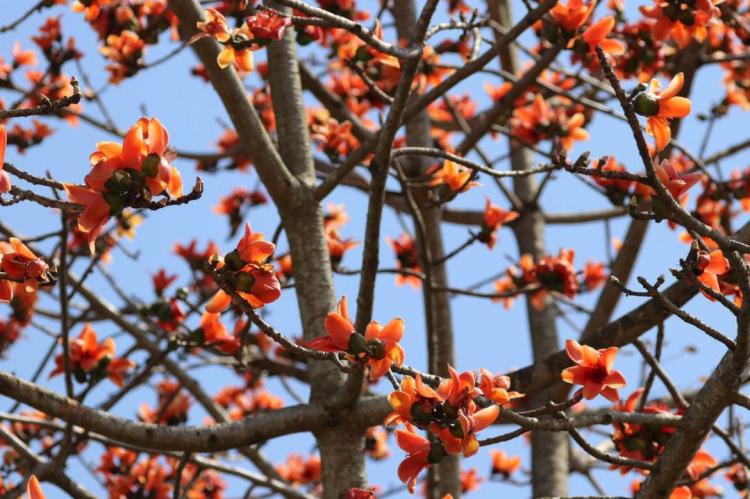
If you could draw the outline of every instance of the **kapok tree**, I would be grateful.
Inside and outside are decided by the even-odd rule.
[[[741,387],[748,381],[750,346],[749,232],[742,219],[750,207],[750,173],[738,159],[749,146],[745,113],[750,107],[750,6],[741,0],[669,0],[635,6],[592,1],[366,0],[41,0],[3,7],[0,52],[0,318],[2,482],[4,497],[179,498],[263,497],[363,499],[409,493],[456,498],[481,486],[484,495],[550,497],[572,494],[633,494],[642,498],[715,497],[725,488],[745,496],[750,483],[742,411],[750,407]]]

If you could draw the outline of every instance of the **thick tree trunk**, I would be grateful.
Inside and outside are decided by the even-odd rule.
[[[277,122],[279,149],[285,164],[303,185],[302,191],[291,204],[278,206],[292,256],[295,287],[305,340],[326,334],[323,325],[326,314],[336,308],[330,258],[327,248],[323,222],[323,213],[319,203],[313,196],[315,173],[301,87],[294,30],[288,27],[283,39],[268,46],[269,76],[272,98]],[[361,430],[352,428],[344,421],[316,434],[323,470],[324,498],[336,499],[349,488],[366,486],[364,454],[364,435]],[[345,376],[330,362],[310,362],[311,401],[326,402],[345,384]],[[273,2],[266,3],[281,11],[289,10]]]
[[[429,371],[442,376],[448,376],[448,366],[455,363],[450,299],[447,293],[432,291],[427,283],[423,286],[425,310],[428,325],[427,340]],[[418,237],[417,242],[420,255],[429,254],[432,261],[440,260],[444,254],[444,246],[442,237],[440,208],[428,202],[425,189],[414,192],[419,205],[425,231],[425,241]],[[461,495],[459,456],[446,456],[439,465],[431,470],[430,483],[435,485],[430,490],[430,496],[441,497],[449,493],[456,499]],[[430,121],[426,111],[422,111],[406,122],[406,141],[408,146],[423,147],[431,147]],[[398,38],[402,40],[412,38],[417,17],[414,0],[402,0],[394,3],[394,13]],[[406,172],[409,177],[419,177],[432,162],[418,156],[412,156],[406,164]],[[445,265],[441,263],[430,267],[430,273],[433,287],[445,288],[448,284]],[[422,258],[421,264],[423,268],[431,264]]]
[[[564,433],[550,433],[535,431],[532,435],[532,477],[533,497],[552,496],[567,496],[567,484],[569,472],[569,442],[568,435]],[[530,253],[535,260],[545,255],[545,224],[543,215],[538,206],[532,204],[535,197],[537,186],[533,176],[514,178],[514,191],[525,207],[518,222],[514,227],[520,253]],[[542,359],[560,350],[555,320],[555,309],[547,303],[542,310],[536,310],[527,298],[527,314],[531,338],[534,362]],[[488,0],[490,15],[495,21],[505,27],[512,27],[512,12],[509,0]],[[511,140],[508,146],[512,149],[511,164],[512,170],[524,170],[533,167],[532,157],[526,149],[521,148]],[[514,47],[510,45],[499,53],[502,68],[516,75],[519,67]],[[544,390],[533,397],[533,405],[542,405],[556,395],[551,390]]]

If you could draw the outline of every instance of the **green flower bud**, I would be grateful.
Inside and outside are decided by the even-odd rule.
[[[371,339],[366,342],[366,351],[369,357],[376,360],[381,360],[386,356],[386,352],[385,345],[383,341],[379,339]]]
[[[349,354],[356,355],[365,352],[366,346],[366,341],[364,336],[358,333],[354,332],[350,336],[347,350]]]
[[[158,154],[152,153],[147,156],[143,161],[141,166],[141,170],[146,177],[153,178],[157,176],[158,172],[158,168],[161,158]]]
[[[230,269],[234,271],[238,271],[244,267],[246,263],[241,259],[237,250],[233,250],[233,251],[229,253],[225,256],[224,261],[225,265]]]
[[[633,102],[635,112],[644,116],[653,116],[658,114],[659,110],[659,104],[657,99],[652,94],[644,92],[638,95]]]
[[[246,292],[250,292],[255,282],[255,279],[250,272],[240,272],[235,278],[234,283],[234,287],[237,291]]]

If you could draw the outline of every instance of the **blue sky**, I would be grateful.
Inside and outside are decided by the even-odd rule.
[[[190,51],[183,51],[177,58],[106,90],[102,96],[120,128],[129,127],[146,110],[148,116],[158,116],[170,132],[171,143],[180,150],[212,152],[227,115],[208,85],[188,73],[197,60]],[[227,222],[212,212],[220,197],[239,184],[252,188],[257,183],[254,172],[204,175],[205,194],[198,202],[149,214],[135,241],[125,243],[129,251],[142,253],[136,261],[116,250],[110,268],[130,295],[152,299],[150,275],[161,267],[181,274],[178,284],[187,282],[186,266],[172,252],[172,244],[198,238],[200,248],[211,238],[228,252],[237,240],[227,240]],[[510,311],[488,301],[469,297],[453,298],[453,317],[458,369],[484,368],[503,373],[528,364],[531,360],[524,306],[520,300]],[[11,147],[6,160],[39,175],[50,169],[59,180],[80,181],[88,170],[88,157],[98,141],[113,139],[105,133],[84,124],[72,129],[61,121],[46,120],[57,132],[40,147],[31,148],[22,157]],[[707,340],[701,333],[671,318],[667,323],[666,367],[681,388],[696,387],[722,354],[721,345]],[[407,287],[396,287],[390,274],[378,277],[374,317],[382,322],[397,316],[405,318],[407,363],[424,368],[427,356],[420,294]],[[97,88],[103,86],[105,60],[95,52],[95,35],[80,16],[63,7],[32,16],[16,32],[0,34],[0,55],[8,58],[15,39],[31,47],[29,38],[50,14],[62,14],[64,35],[73,35],[86,56],[81,62]],[[505,269],[519,255],[511,231],[503,230],[494,252],[477,244],[449,262],[450,286],[465,287]],[[590,149],[592,156],[614,155],[632,171],[642,170],[627,125],[605,116],[598,116],[589,127],[590,141],[576,144],[571,156]],[[663,224],[652,224],[634,272],[653,280],[662,273],[672,282],[668,269],[687,253],[687,246],[677,240],[677,233]],[[575,248],[578,268],[587,260],[604,260],[606,244],[603,222],[577,226],[550,226],[545,236],[550,254],[561,248]],[[554,183],[543,192],[542,203],[547,212],[587,211],[608,207],[608,201],[568,174],[559,172]],[[683,125],[679,141],[697,150],[707,126],[694,118],[724,97],[720,71],[713,67],[701,69],[694,85],[693,112]],[[0,368],[29,379],[50,340],[31,327],[0,363]],[[0,219],[25,235],[40,234],[56,228],[58,218],[45,209],[28,204],[0,210]],[[351,219],[341,235],[362,240],[367,199],[362,193],[344,187],[335,191],[326,201],[346,204]],[[734,109],[727,118],[717,123],[708,147],[708,154],[746,138],[746,116]],[[287,290],[279,301],[268,307],[269,321],[292,337],[299,332],[294,293]],[[718,306],[698,296],[686,309],[733,337],[732,319]],[[485,196],[506,207],[507,203],[488,178],[479,178],[484,185],[453,200],[452,207],[482,209]],[[288,452],[311,449],[314,442],[308,436],[291,436],[271,441],[263,450],[275,464],[283,461]],[[367,463],[370,481],[386,489],[399,483],[394,472],[402,453],[391,441],[392,458],[386,463]],[[635,349],[623,348],[617,364],[631,383],[624,392],[625,396],[637,387],[641,367]],[[240,383],[229,370],[208,367],[195,373],[211,394],[228,383]],[[154,405],[155,397],[149,388],[133,391],[114,409],[117,415],[133,418],[141,401]],[[279,221],[274,207],[253,209],[250,219],[254,229],[270,235]],[[485,484],[474,496],[527,497],[528,490],[500,484]],[[624,494],[632,476],[624,480],[616,473],[596,470],[595,475],[609,493]],[[483,108],[489,102],[482,87],[487,75],[464,82],[457,91],[469,93]],[[444,234],[448,251],[462,243],[467,235],[467,227],[445,225]],[[356,277],[335,276],[336,295],[356,296],[358,283]],[[72,459],[69,470],[90,489],[101,492],[98,484]],[[464,466],[477,467],[485,477],[489,470],[489,450],[483,449]],[[384,218],[383,235],[397,236],[401,229],[396,216],[388,210]],[[153,60],[175,47],[165,34],[159,46],[149,48],[145,60]],[[115,305],[121,302],[97,274],[89,283]],[[587,495],[595,492],[580,475],[571,476],[571,493]],[[501,446],[509,453],[522,455],[528,468],[528,448],[522,439]],[[748,154],[737,155],[722,163],[724,173],[747,166]],[[193,162],[176,161],[187,186],[191,185],[197,173]],[[482,144],[492,158],[505,152],[506,141],[486,139]],[[4,7],[3,22],[14,18],[28,6],[14,1]],[[88,399],[91,405],[106,397],[114,387],[104,382]],[[612,221],[612,235],[622,238],[630,220],[623,218]],[[360,246],[345,256],[344,267],[359,267]],[[623,298],[615,316],[642,303],[640,298]],[[561,341],[579,334],[562,321],[558,321]],[[41,384],[63,391],[62,378],[47,380],[48,369],[41,378]],[[383,243],[381,259],[387,267],[395,264],[391,250]],[[192,422],[199,424],[205,415],[196,404],[190,414]],[[236,497],[244,490],[236,480],[229,480],[233,487],[227,497]],[[728,451],[712,442],[708,446],[720,460]],[[80,457],[91,462],[99,448],[94,444]],[[117,333],[111,326],[97,325],[99,336]],[[580,296],[581,305],[593,305],[595,296]],[[572,313],[571,320],[582,327],[585,316]],[[100,115],[93,102],[85,105],[86,113]],[[280,395],[285,393],[273,380],[268,386]],[[119,338],[117,351],[125,351],[128,341]],[[64,497],[48,484],[49,497]],[[75,65],[68,65],[65,72],[78,76]],[[684,353],[687,346],[698,346],[698,353]],[[248,88],[258,84],[254,75],[247,79]],[[436,22],[446,18],[445,9],[441,7]],[[79,261],[75,269],[80,273],[87,262]],[[4,411],[13,401],[0,399]],[[665,393],[658,382],[653,394]],[[638,2],[628,5],[628,11],[635,11]],[[747,218],[740,214],[736,228]],[[567,53],[559,60],[568,65]],[[378,388],[384,392],[388,389],[383,382]],[[282,237],[280,251],[287,249]],[[264,52],[255,52],[260,61]]]

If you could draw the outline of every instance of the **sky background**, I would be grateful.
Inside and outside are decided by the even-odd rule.
[[[129,251],[142,254],[135,260],[115,249],[110,269],[128,294],[147,300],[153,299],[150,275],[162,267],[181,276],[177,284],[185,284],[189,278],[186,265],[172,253],[173,244],[198,239],[200,249],[213,239],[225,253],[234,247],[238,238],[227,240],[228,222],[211,211],[221,197],[237,186],[255,187],[258,179],[254,172],[213,175],[196,171],[194,161],[176,161],[188,190],[199,172],[205,183],[204,195],[198,202],[149,214],[135,241],[124,243]],[[187,49],[167,63],[110,87],[101,95],[120,129],[126,129],[142,115],[157,116],[169,131],[171,144],[181,150],[211,153],[228,117],[209,85],[189,74],[197,58]],[[523,300],[508,311],[488,300],[460,296],[453,298],[453,320],[458,370],[485,368],[502,374],[532,362]],[[6,161],[38,175],[50,170],[61,181],[80,182],[89,169],[88,157],[98,141],[116,139],[84,123],[73,129],[59,119],[43,119],[57,131],[39,147],[31,148],[22,156],[11,146]],[[667,340],[663,363],[681,389],[696,388],[722,355],[722,345],[706,339],[702,333],[671,318],[666,324]],[[406,322],[405,346],[408,364],[423,369],[426,364],[425,332],[420,291],[395,286],[392,274],[378,276],[374,317],[382,323],[400,315]],[[105,61],[96,51],[96,34],[68,7],[59,7],[33,16],[14,32],[0,34],[0,55],[9,58],[14,41],[31,48],[30,38],[49,15],[62,15],[64,36],[74,35],[85,57],[80,61],[97,89],[106,82]],[[512,233],[504,228],[493,252],[482,245],[474,245],[448,263],[451,287],[466,287],[502,271],[519,256]],[[593,158],[613,154],[633,172],[642,170],[627,124],[599,114],[589,126],[590,141],[575,144],[571,157],[590,149]],[[675,267],[689,249],[665,223],[651,225],[634,273],[652,281],[661,273],[672,283],[669,267]],[[559,248],[575,248],[577,269],[587,260],[604,261],[608,244],[602,222],[577,225],[548,226],[546,236],[548,252],[556,254]],[[558,173],[540,200],[548,213],[588,211],[609,207],[608,201],[568,173]],[[697,152],[707,125],[695,118],[723,98],[722,74],[718,67],[701,68],[694,84],[693,112],[683,125],[679,140]],[[31,326],[0,362],[0,368],[30,379],[51,340]],[[24,235],[38,235],[57,228],[59,218],[47,209],[26,203],[0,210],[0,219]],[[345,204],[351,218],[341,236],[362,240],[367,196],[346,186],[333,192],[326,201]],[[727,118],[717,122],[707,149],[707,155],[746,138],[747,116],[733,108]],[[299,333],[295,295],[288,289],[277,302],[267,307],[268,321],[291,337]],[[282,463],[290,451],[306,454],[314,448],[311,437],[297,435],[275,439],[263,449],[273,463]],[[394,470],[403,455],[391,439],[391,458],[384,463],[368,461],[369,480],[385,489],[400,485]],[[484,185],[458,197],[450,207],[482,210],[485,196],[505,207],[509,206],[490,179],[479,177]],[[698,296],[686,308],[733,338],[732,320],[722,308]],[[625,397],[639,386],[640,366],[636,350],[626,346],[618,357],[617,368],[623,371],[630,384],[621,392]],[[211,395],[227,384],[241,383],[229,369],[214,367],[193,371]],[[134,418],[140,403],[155,404],[156,398],[149,386],[131,392],[113,411],[120,416]],[[255,230],[271,236],[279,220],[274,206],[253,209],[249,220]],[[530,489],[486,482],[473,497],[527,497]],[[469,93],[483,109],[490,102],[483,89],[483,82],[501,83],[484,74],[462,84],[454,94]],[[594,475],[610,494],[626,494],[633,475],[622,478],[615,472],[596,470]],[[70,460],[69,472],[91,490],[102,495],[101,487],[75,458]],[[466,240],[468,226],[444,225],[446,249],[451,250]],[[336,295],[357,296],[357,277],[335,276]],[[490,473],[489,449],[484,448],[463,467],[476,468],[483,477]],[[523,438],[500,446],[510,454],[523,456],[524,470],[529,468],[529,450]],[[173,49],[176,45],[164,33],[158,46],[149,46],[144,60],[148,62]],[[381,234],[395,238],[402,229],[393,211],[386,210]],[[16,18],[31,2],[5,2],[0,25]],[[581,475],[571,475],[570,494],[588,495],[596,492]],[[98,274],[88,284],[118,306],[122,303]],[[739,154],[720,164],[726,176],[732,169],[747,167],[748,154]],[[506,152],[506,140],[483,140],[482,145],[492,158]],[[91,406],[107,397],[115,387],[105,381],[86,399]],[[623,239],[629,220],[625,217],[611,221],[612,235]],[[62,393],[65,387],[61,376],[48,381],[49,366],[39,382]],[[641,298],[622,298],[614,317],[643,303]],[[346,255],[342,265],[348,268],[360,267],[360,246]],[[561,342],[579,334],[562,319],[557,323]],[[95,443],[77,458],[93,463],[102,449]],[[227,497],[240,497],[244,483],[231,478]],[[383,239],[381,263],[393,267],[395,258]],[[189,416],[192,423],[200,424],[206,414],[194,403]],[[727,457],[727,450],[711,441],[707,446],[719,460]],[[99,337],[119,333],[110,325],[96,324]],[[579,296],[578,304],[592,306],[597,294]],[[290,401],[275,380],[267,382],[272,391]],[[65,497],[50,484],[44,485],[49,498]],[[582,328],[586,317],[571,311],[570,320]],[[86,102],[85,113],[101,117],[94,103]],[[125,351],[130,341],[118,335],[118,353]],[[731,486],[720,476],[713,480],[723,486],[731,498]],[[434,22],[448,19],[444,2]],[[0,410],[8,410],[14,402],[0,397]],[[81,78],[75,65],[67,64],[65,72]],[[245,80],[250,89],[258,84],[256,74]],[[631,16],[642,3],[633,2],[626,7]],[[484,430],[483,437],[503,432],[504,428]],[[569,55],[564,53],[558,60],[569,68]],[[384,380],[377,389],[385,394],[390,388]],[[87,263],[80,260],[73,269],[80,273]],[[666,393],[657,381],[652,394]],[[734,224],[738,228],[747,218],[741,214]],[[597,444],[603,437],[590,434],[590,440]],[[255,60],[264,60],[264,51],[258,51]],[[279,252],[288,249],[282,237]],[[515,12],[525,12],[519,1]],[[359,2],[365,8],[373,9],[368,2]],[[16,99],[5,93],[6,103]],[[0,305],[0,317],[8,310]],[[302,394],[305,388],[292,382]],[[654,338],[653,330],[644,339]],[[393,497],[409,497],[404,492]]]

